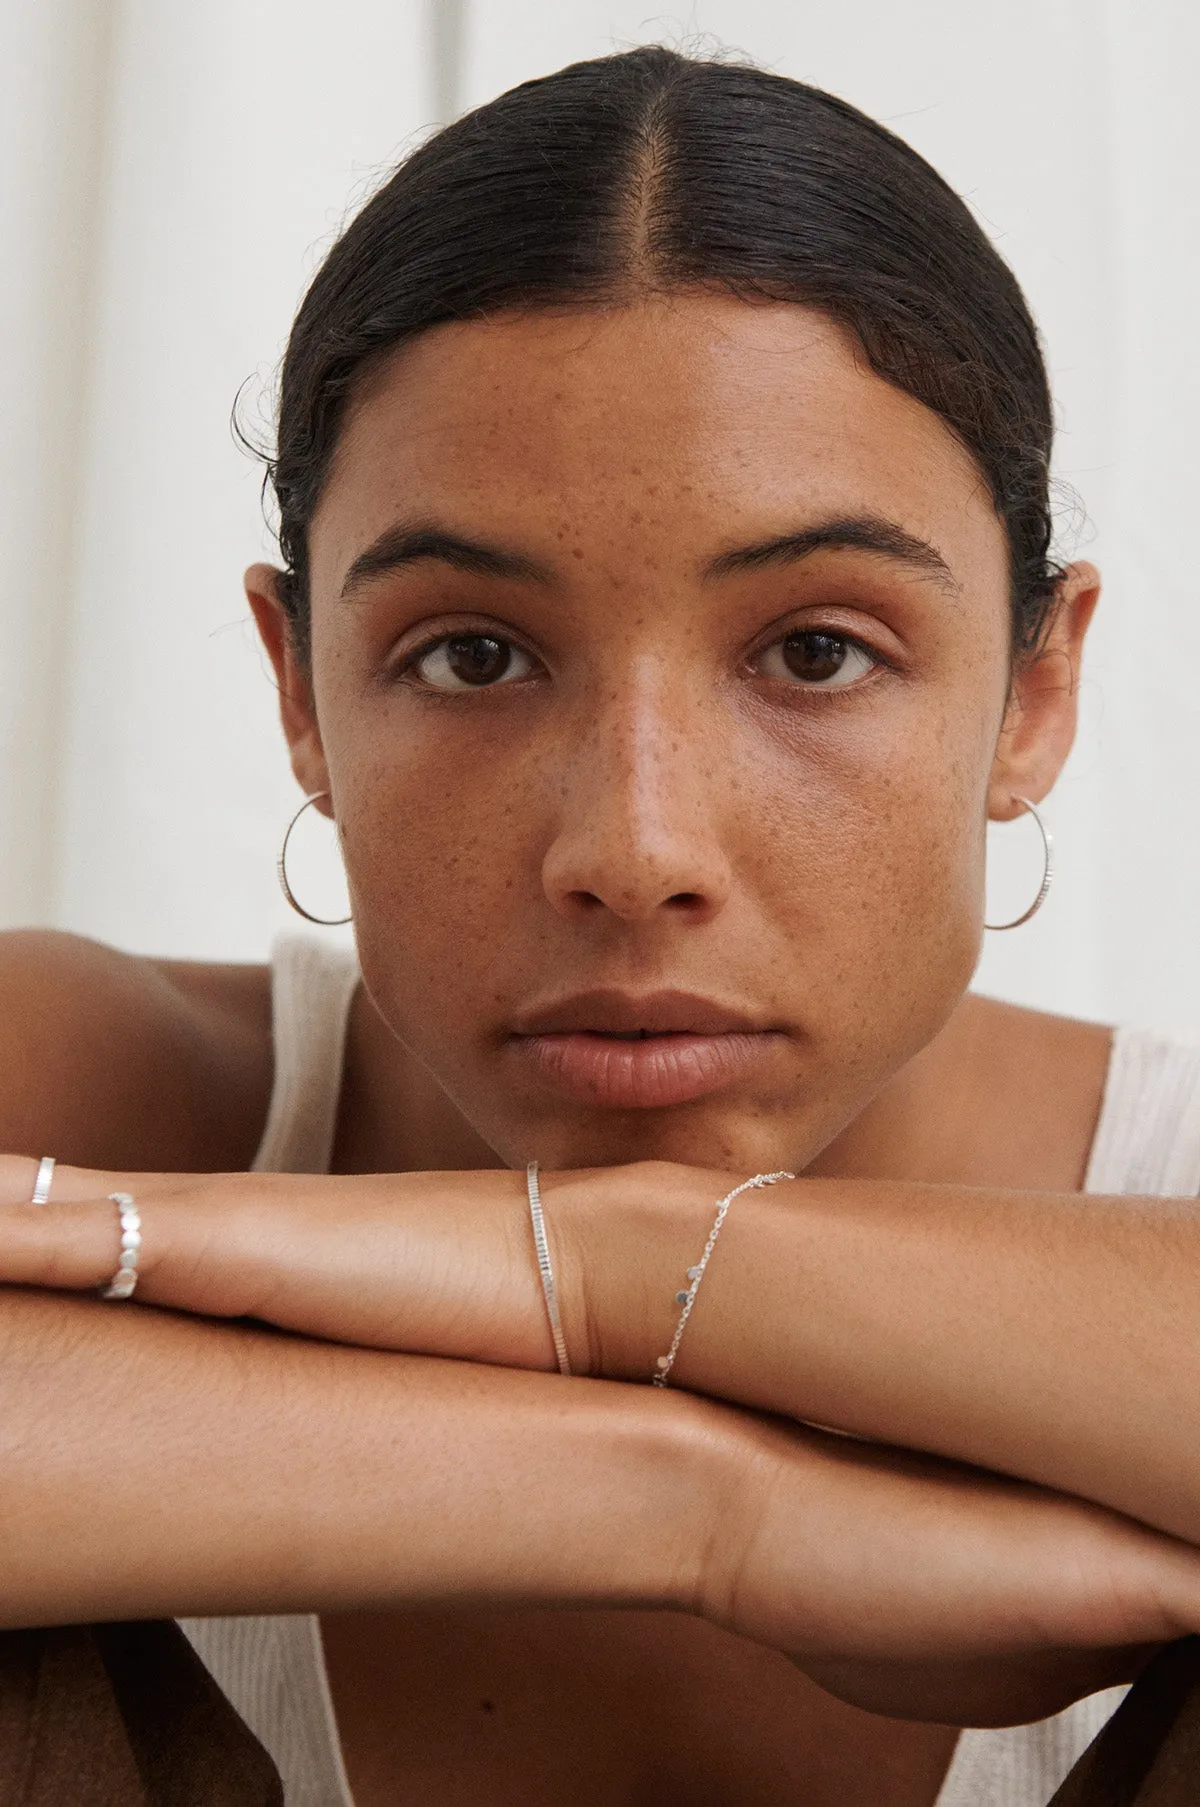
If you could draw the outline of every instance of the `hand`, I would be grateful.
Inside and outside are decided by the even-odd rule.
[[[119,1247],[117,1212],[107,1194],[122,1190],[134,1196],[143,1220],[136,1300],[205,1316],[254,1319],[314,1337],[372,1347],[553,1370],[555,1362],[534,1256],[523,1177],[507,1172],[336,1177],[237,1173],[210,1175],[102,1172],[59,1165],[47,1206],[29,1205],[37,1163],[18,1157],[0,1160],[0,1283],[89,1291],[105,1283],[116,1269]]]
[[[37,1164],[26,1157],[0,1157],[0,1283],[92,1291],[112,1277],[120,1253],[117,1213],[108,1195],[119,1190],[134,1196],[143,1222],[136,1301],[212,1317],[249,1318],[324,1340],[549,1371],[557,1366],[536,1264],[524,1176],[507,1170],[341,1176],[246,1173],[188,1175],[57,1167],[48,1205],[29,1205]],[[657,1162],[543,1176],[543,1198],[573,1371],[639,1380],[653,1371],[653,1355],[668,1342],[678,1309],[672,1304],[680,1262],[708,1234],[713,1198],[726,1189],[729,1176]]]
[[[1045,1716],[1094,1690],[1133,1678],[1155,1646],[1200,1628],[1200,1551],[1089,1503],[970,1468],[742,1413],[738,1416],[733,1474],[738,1495],[724,1516],[729,1541],[713,1549],[705,1581],[705,1616],[783,1651],[826,1690],[873,1713],[956,1724],[1004,1724]]]

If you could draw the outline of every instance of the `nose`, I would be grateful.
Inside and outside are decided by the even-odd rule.
[[[713,740],[713,721],[703,724],[653,684],[628,689],[570,735],[568,748],[556,763],[559,785],[554,834],[543,861],[544,894],[562,916],[577,917],[604,912],[630,923],[668,916],[698,923],[712,919],[729,900],[732,873],[718,830],[720,756]]]

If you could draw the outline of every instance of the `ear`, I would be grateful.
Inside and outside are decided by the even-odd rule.
[[[307,796],[329,791],[330,784],[307,666],[298,658],[292,624],[279,598],[278,580],[281,573],[268,564],[255,564],[247,570],[244,580],[245,591],[261,640],[274,669],[280,700],[280,713],[294,775]],[[323,814],[333,815],[328,795],[315,805]]]
[[[1039,803],[1053,787],[1072,747],[1078,722],[1079,685],[1083,644],[1100,595],[1100,576],[1093,564],[1076,562],[1067,569],[1059,583],[1051,626],[1041,650],[1017,669],[993,765],[988,794],[988,818],[1009,821],[1021,813],[1020,797]]]

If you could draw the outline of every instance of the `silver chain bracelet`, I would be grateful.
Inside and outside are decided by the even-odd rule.
[[[652,1384],[659,1387],[666,1386],[705,1271],[731,1204],[741,1193],[797,1178],[793,1172],[779,1171],[754,1176],[732,1189],[717,1205],[715,1219],[699,1262],[687,1270],[688,1287],[676,1293],[675,1301],[683,1308],[668,1352],[656,1359],[656,1371],[652,1377]]]

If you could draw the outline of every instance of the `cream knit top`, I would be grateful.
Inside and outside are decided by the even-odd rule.
[[[287,1807],[354,1807],[344,1767],[325,1667],[318,1617],[294,1616],[183,1620],[183,1628],[221,1687],[273,1758],[283,1778]],[[267,1122],[254,1168],[261,1171],[325,1173],[329,1165],[339,1099],[348,1008],[359,976],[352,951],[314,939],[288,936],[273,951],[274,1084]],[[1088,1193],[1188,1196],[1200,1195],[1200,1043],[1122,1029],[1115,1036],[1104,1098],[1085,1183]],[[1042,1722],[1010,1728],[963,1731],[935,1807],[1042,1807],[1126,1693],[1119,1687],[1095,1695]]]

